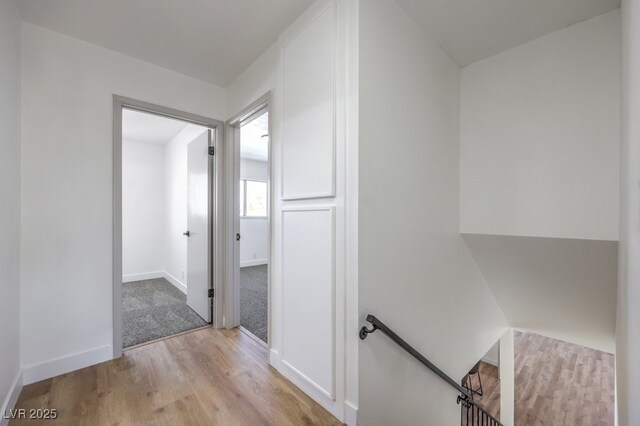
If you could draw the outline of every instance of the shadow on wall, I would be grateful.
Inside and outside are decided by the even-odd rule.
[[[617,242],[589,240],[489,235],[463,234],[464,239],[508,321],[512,327],[525,329],[608,352],[614,352],[615,334],[617,264]]]

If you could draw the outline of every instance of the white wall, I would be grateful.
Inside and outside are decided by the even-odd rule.
[[[267,263],[269,246],[268,235],[268,218],[243,218],[240,219],[240,232],[242,237],[240,247],[240,266],[248,266]],[[259,161],[247,159],[241,159],[240,176],[241,179],[254,180],[268,182],[269,178],[268,162]]]
[[[450,57],[392,0],[369,0],[360,3],[360,92],[359,285],[360,319],[369,313],[377,316],[451,377],[460,378],[481,358],[506,330],[507,322],[459,234],[459,121],[460,71]],[[378,332],[359,344],[359,423],[366,425],[400,424],[413,425],[422,424],[445,425],[460,423],[460,409],[456,402],[457,392]]]
[[[165,146],[156,144],[123,140],[122,155],[122,238],[123,278],[124,282],[146,279],[151,275],[162,273],[164,269],[165,221]]]
[[[506,426],[514,426],[515,404],[515,364],[514,341],[514,336],[513,329],[509,328],[502,336],[499,343],[499,354],[500,364],[499,368],[500,376],[500,422]]]
[[[165,148],[165,199],[164,203],[165,219],[163,230],[165,244],[164,249],[163,267],[168,279],[179,288],[184,290],[187,286],[187,239],[183,234],[188,228],[188,185],[187,162],[188,144],[205,131],[203,127],[189,124],[168,143]]]
[[[228,86],[227,109],[230,117],[240,112],[254,101],[271,90],[272,99],[273,103],[277,103],[279,94],[275,91],[278,81],[278,72],[280,68],[280,50],[278,44],[275,44],[265,52]],[[278,127],[278,121],[273,118],[273,111],[270,111],[271,117],[271,121],[275,127]],[[269,139],[272,144],[275,136],[272,129],[272,133]]]
[[[0,3],[0,71],[0,149],[0,314],[0,418],[6,409],[12,408],[21,386],[20,371],[20,265],[20,242],[19,238],[20,220],[20,18],[15,0],[5,0]],[[0,419],[0,424],[4,425],[6,421]]]
[[[609,241],[486,235],[464,235],[465,241],[511,326],[528,330],[536,333],[611,353],[615,350],[616,289],[618,243]]]
[[[240,218],[240,232],[242,237],[240,247],[240,267],[260,265],[268,264],[268,249],[269,245],[268,238],[268,222],[267,218]]]
[[[614,240],[618,240],[618,221],[620,112],[620,14],[618,9],[550,34],[465,67],[462,71],[461,110],[461,232],[469,233]]]
[[[500,364],[500,345],[498,340],[481,359],[484,362],[488,363],[495,366],[499,366]]]
[[[218,119],[225,117],[225,90],[220,88],[25,22],[22,27],[22,226],[22,347],[26,381],[36,380],[110,358],[112,352],[112,95],[117,94]]]
[[[623,58],[622,79],[623,83],[622,112],[621,198],[619,267],[617,305],[616,350],[616,375],[617,419],[620,426],[630,425],[640,419],[640,389],[637,385],[640,381],[640,364],[637,362],[640,356],[640,311],[638,302],[640,297],[640,227],[638,214],[640,205],[640,128],[640,2],[631,0],[622,0],[622,26]]]

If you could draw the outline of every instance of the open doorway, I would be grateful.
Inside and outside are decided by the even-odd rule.
[[[269,231],[268,210],[269,165],[269,143],[268,110],[243,125],[240,130],[240,180],[239,184],[240,236],[240,325],[264,343],[268,341],[268,270]]]
[[[233,266],[235,270],[233,283],[235,322],[243,331],[265,346],[269,344],[269,306],[270,246],[270,144],[268,100],[264,98],[234,120],[229,123],[235,148],[234,153],[234,225],[236,245]]]
[[[217,132],[222,126],[216,121],[136,101],[116,97],[114,111],[114,266],[114,354],[121,350],[206,326],[214,322],[214,305],[213,300],[218,258],[221,251],[216,249],[217,222],[218,168],[215,160]]]

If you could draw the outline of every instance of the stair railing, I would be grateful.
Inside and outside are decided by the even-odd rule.
[[[373,326],[369,329],[363,325],[359,333],[360,339],[365,340],[367,336],[377,330],[381,331],[394,342],[456,390],[460,394],[457,398],[457,403],[461,405],[461,424],[469,426],[504,426],[474,401],[471,393],[465,388],[451,378],[421,354],[382,322],[374,316],[369,314],[365,320]]]

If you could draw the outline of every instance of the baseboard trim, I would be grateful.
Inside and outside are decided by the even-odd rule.
[[[3,403],[0,413],[0,426],[7,426],[9,423],[9,411],[15,408],[18,399],[20,394],[23,387],[23,371],[20,369],[16,375],[16,376]]]
[[[278,351],[272,348],[269,352],[269,364],[274,368],[279,371],[281,366],[280,359],[281,359]]]
[[[122,281],[125,283],[137,281],[150,279],[163,278],[166,274],[162,271],[158,271],[154,272],[141,273],[137,274],[123,275]]]
[[[58,358],[39,364],[28,366],[23,369],[23,384],[26,385],[54,377],[90,366],[113,359],[113,346],[109,345],[92,349],[67,356]]]
[[[158,271],[156,272],[152,272],[136,274],[132,274],[123,276],[123,283],[127,283],[144,280],[162,278],[166,279],[183,293],[186,294],[187,292],[187,286],[166,271]]]
[[[354,404],[349,401],[345,401],[345,417],[344,422],[349,426],[356,426],[357,424],[357,413],[358,409],[357,408]]]
[[[268,264],[268,259],[253,259],[255,260],[240,261],[240,267],[246,267],[264,265]]]
[[[279,353],[272,349],[270,352],[270,364],[282,375],[312,399],[328,411],[340,421],[344,422],[344,407],[338,402],[332,399],[331,395],[325,390],[320,387],[284,360],[282,358]]]
[[[187,295],[187,286],[180,281],[176,278],[167,272],[165,270],[163,277],[165,278],[179,290],[183,293]]]
[[[283,359],[281,359],[281,373],[292,381],[306,393],[315,400],[320,403],[320,400],[326,400],[328,404],[333,404],[334,398],[329,391],[323,388],[292,365]],[[295,376],[295,380],[291,378]]]
[[[481,361],[496,367],[499,367],[499,361],[495,359],[488,357],[483,357],[481,360]]]

